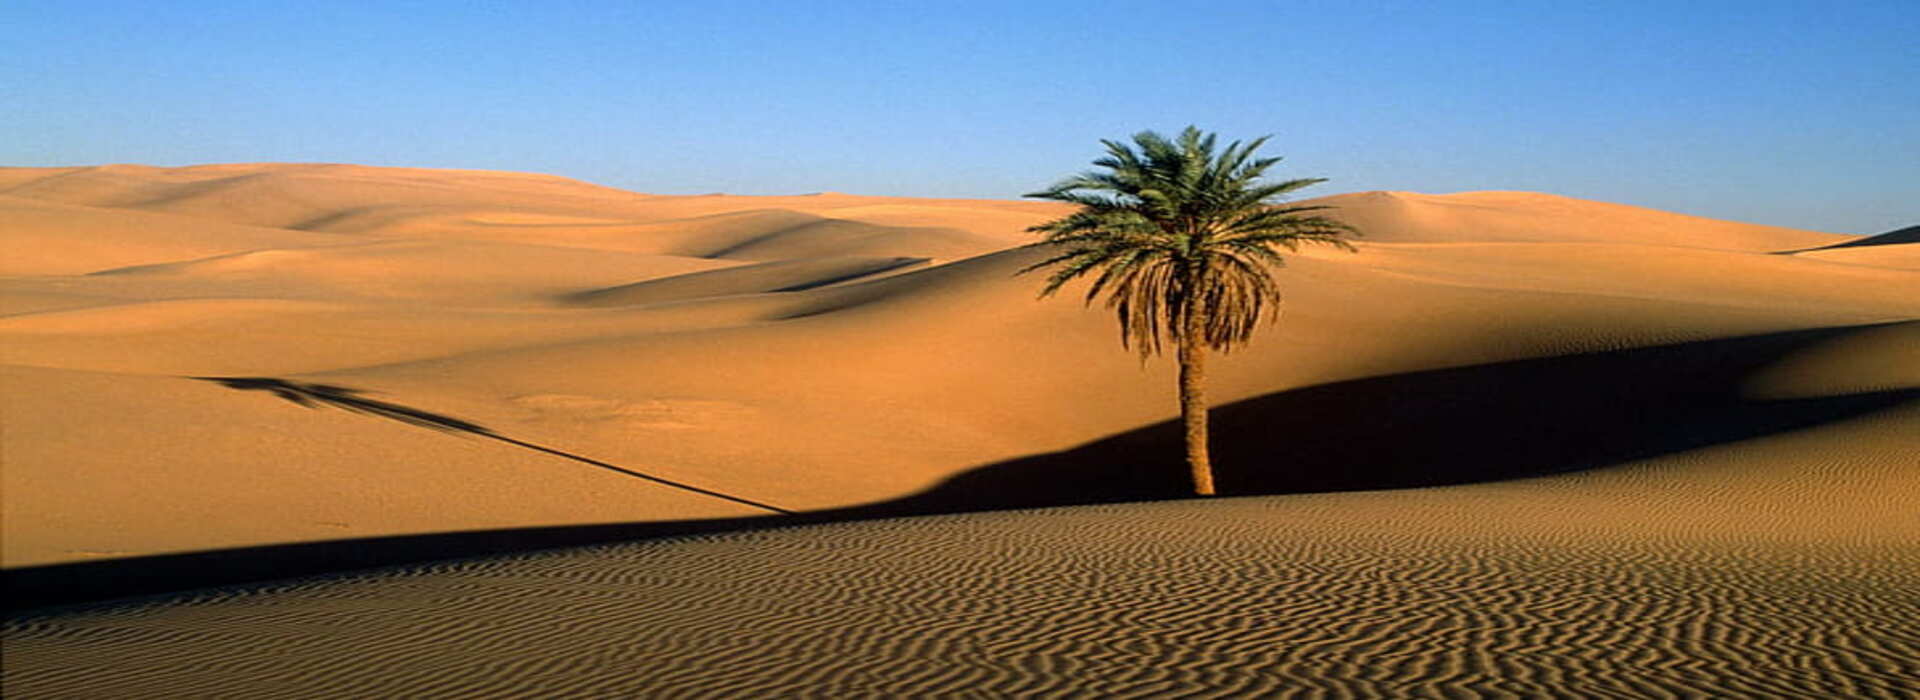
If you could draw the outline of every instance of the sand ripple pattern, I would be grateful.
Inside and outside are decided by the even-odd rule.
[[[1169,502],[878,521],[666,540],[434,564],[113,604],[10,619],[3,630],[6,697],[1165,697],[1920,697],[1920,544],[1821,545],[1636,538],[1591,541],[1411,534],[1415,529],[1332,527],[1278,498]]]

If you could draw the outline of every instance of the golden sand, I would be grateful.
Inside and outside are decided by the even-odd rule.
[[[1368,232],[1359,254],[1303,251],[1280,276],[1289,299],[1280,323],[1213,366],[1217,452],[1229,492],[1361,491],[867,521],[452,562],[9,618],[2,679],[9,695],[430,694],[1271,694],[1294,689],[1354,694],[1541,693],[1897,696],[1915,691],[1920,544],[1914,434],[1920,434],[1920,245],[1747,225],[1536,193],[1361,193],[1321,199]],[[0,561],[15,578],[93,561],[137,577],[142,557],[400,535],[733,518],[846,517],[1160,498],[1179,490],[1172,367],[1121,351],[1109,314],[1068,296],[1038,302],[1023,227],[1062,213],[1047,203],[819,196],[648,196],[542,175],[324,165],[0,169],[0,496]]]

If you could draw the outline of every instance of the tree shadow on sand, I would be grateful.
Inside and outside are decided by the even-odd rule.
[[[1742,386],[1754,373],[1802,349],[1875,326],[1854,325],[1398,374],[1292,389],[1218,407],[1213,410],[1217,477],[1224,494],[1243,495],[1418,487],[1509,479],[1590,469],[1816,426],[1920,401],[1920,389],[1908,388],[1822,397],[1772,400],[1748,397]],[[863,506],[758,517],[506,529],[287,544],[9,569],[2,572],[11,610],[435,560],[660,537],[902,516],[1187,497],[1179,422],[1166,421],[1070,449],[977,467],[920,494]],[[471,422],[360,396],[356,389],[257,378],[201,378],[240,390],[261,390],[308,407],[331,406],[433,429],[476,435],[769,510],[778,509],[498,435]]]

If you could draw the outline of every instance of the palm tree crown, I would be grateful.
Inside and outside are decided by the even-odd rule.
[[[1190,126],[1173,142],[1150,130],[1134,135],[1135,147],[1103,139],[1108,155],[1092,162],[1106,171],[1084,173],[1027,196],[1080,205],[1077,212],[1029,229],[1045,235],[1035,246],[1050,246],[1054,255],[1020,272],[1055,267],[1040,295],[1049,296],[1071,280],[1098,272],[1085,297],[1089,304],[1104,293],[1120,324],[1122,345],[1137,348],[1143,360],[1161,350],[1163,340],[1178,347],[1181,418],[1185,426],[1187,459],[1196,495],[1212,495],[1215,490],[1209,454],[1204,364],[1207,349],[1227,350],[1248,340],[1260,321],[1277,317],[1281,293],[1271,274],[1285,262],[1276,247],[1294,251],[1303,243],[1322,243],[1354,251],[1340,236],[1359,233],[1349,225],[1311,213],[1328,207],[1279,205],[1285,195],[1325,180],[1299,179],[1264,184],[1260,178],[1281,158],[1256,158],[1254,154],[1267,138],[1233,143],[1216,153],[1216,137]]]
[[[1056,254],[1021,271],[1055,267],[1041,294],[1050,296],[1068,282],[1098,271],[1085,297],[1088,304],[1104,293],[1121,326],[1123,345],[1137,349],[1143,357],[1160,352],[1163,341],[1179,344],[1190,332],[1201,345],[1223,351],[1248,340],[1261,320],[1277,317],[1281,293],[1270,274],[1285,262],[1276,247],[1293,251],[1306,242],[1354,250],[1341,236],[1359,233],[1347,224],[1310,213],[1330,207],[1279,205],[1287,194],[1326,180],[1311,178],[1264,183],[1259,180],[1281,157],[1254,157],[1268,137],[1231,144],[1216,153],[1216,136],[1189,126],[1174,141],[1150,130],[1136,134],[1133,146],[1102,139],[1108,155],[1092,162],[1106,171],[1083,173],[1026,196],[1080,205],[1079,212],[1028,229],[1046,236],[1034,246],[1055,246]]]

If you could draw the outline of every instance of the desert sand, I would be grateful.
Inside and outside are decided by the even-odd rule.
[[[1311,249],[1289,258],[1282,320],[1212,366],[1216,453],[1224,499],[1182,501],[1173,367],[1122,351],[1110,314],[1069,294],[1040,301],[1026,227],[1064,212],[1050,203],[820,194],[776,197],[645,195],[545,175],[322,165],[0,168],[0,562],[17,606],[7,617],[1,678],[7,695],[1016,695],[1479,694],[1893,696],[1920,692],[1920,516],[1920,246],[1909,233],[1839,235],[1722,221],[1531,192],[1355,193],[1317,199],[1367,232],[1357,254]],[[91,600],[214,585],[200,592],[102,602]]]

